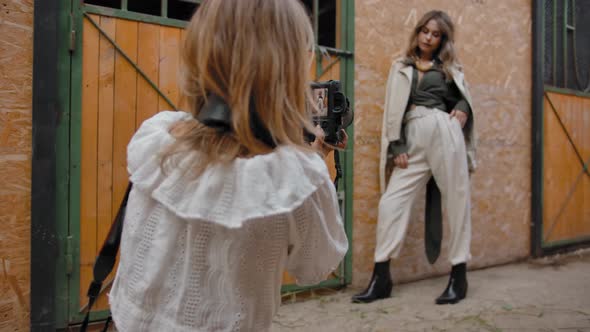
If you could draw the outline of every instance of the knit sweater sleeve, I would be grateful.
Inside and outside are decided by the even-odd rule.
[[[341,217],[334,187],[328,178],[302,205],[293,212],[290,225],[289,248],[287,269],[291,275],[295,277],[297,284],[302,285],[308,285],[315,284],[325,279],[329,273],[335,270],[343,258],[348,248],[348,242]]]

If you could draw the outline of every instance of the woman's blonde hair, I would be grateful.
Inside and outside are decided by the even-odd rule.
[[[312,129],[307,105],[309,98],[309,74],[312,57],[313,33],[309,17],[299,0],[206,0],[199,8],[188,25],[182,53],[181,82],[181,92],[192,114],[196,117],[210,95],[219,95],[230,106],[232,117],[232,133],[221,133],[194,120],[177,123],[171,130],[177,141],[165,152],[162,164],[170,157],[181,152],[199,151],[206,164],[230,161],[241,156],[252,156],[269,152],[273,149],[255,137],[252,128],[250,112],[255,111],[262,125],[267,129],[276,145],[288,145],[305,146],[303,129]]]
[[[406,60],[410,62],[414,62],[420,57],[420,50],[418,44],[418,36],[422,29],[432,20],[436,21],[442,34],[440,47],[435,51],[434,56],[442,65],[442,69],[448,79],[452,79],[451,67],[462,68],[457,57],[454,45],[454,25],[450,17],[444,11],[436,10],[432,10],[423,15],[414,28],[410,37],[409,47],[406,52]]]

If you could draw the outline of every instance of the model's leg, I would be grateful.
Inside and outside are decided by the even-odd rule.
[[[466,263],[470,258],[471,225],[470,202],[470,184],[467,163],[464,138],[458,120],[449,118],[448,114],[441,112],[436,115],[437,127],[437,133],[434,137],[432,147],[427,153],[427,157],[432,169],[435,180],[441,192],[443,205],[446,207],[447,217],[450,226],[449,257],[452,267],[449,283],[442,295],[436,300],[436,304],[456,303],[465,297],[467,292]]]
[[[408,168],[404,169],[396,168],[393,172],[386,191],[381,198],[379,204],[375,254],[374,258],[375,262],[381,262],[398,257],[407,231],[410,220],[412,206],[419,192],[426,184],[431,175],[430,170],[424,158],[416,158],[411,155]]]
[[[409,160],[407,169],[396,167],[393,172],[386,190],[382,196],[379,203],[377,231],[376,233],[375,264],[371,280],[366,290],[352,297],[352,301],[367,303],[378,299],[390,297],[392,284],[389,267],[389,259],[398,256],[405,236],[410,219],[411,207],[420,189],[424,187],[431,175],[429,167],[426,162],[424,149],[422,143],[422,133],[421,119],[409,123],[406,129],[406,134],[409,144]]]

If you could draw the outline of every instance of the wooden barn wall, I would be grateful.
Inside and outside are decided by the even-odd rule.
[[[447,11],[455,22],[458,54],[463,64],[473,98],[477,130],[479,135],[478,156],[479,168],[472,178],[472,261],[467,265],[471,268],[483,267],[512,261],[529,255],[530,227],[531,131],[531,27],[531,2],[527,0],[418,0],[414,1],[394,0],[356,0],[355,5],[355,111],[354,170],[353,283],[358,286],[364,285],[370,277],[372,269],[379,194],[378,172],[381,126],[387,76],[392,60],[400,56],[407,46],[410,33],[420,17],[428,10],[439,9]],[[437,263],[432,266],[427,262],[423,244],[423,194],[414,208],[413,218],[399,259],[393,261],[392,270],[396,281],[411,280],[446,273],[450,266],[447,259],[447,238],[443,238],[443,251]],[[444,233],[449,234],[448,226],[445,220]]]
[[[0,226],[0,331],[28,331],[29,321],[30,267],[30,205],[31,171],[32,89],[33,11],[33,0],[0,0]]]

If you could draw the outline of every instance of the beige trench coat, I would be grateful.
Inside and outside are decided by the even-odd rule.
[[[403,59],[399,59],[393,62],[390,70],[386,88],[386,94],[383,118],[381,144],[379,172],[380,178],[380,188],[382,193],[386,190],[389,174],[385,171],[393,166],[388,164],[387,151],[389,143],[399,139],[404,114],[409,98],[413,72],[413,67],[402,63]],[[472,100],[465,81],[463,72],[457,68],[452,68],[453,79],[458,88],[468,103],[472,111],[467,123],[464,128],[468,165],[469,171],[472,172],[476,169],[476,136],[474,126],[475,124]]]

